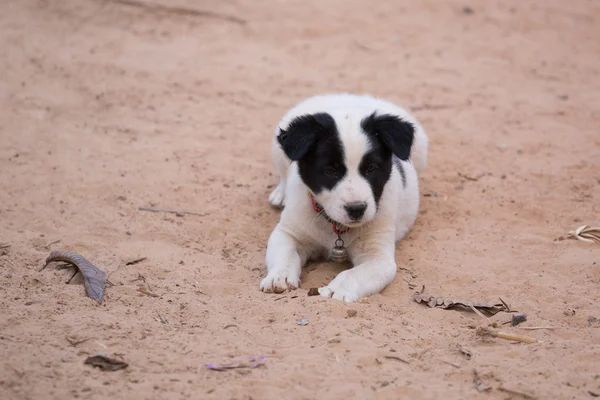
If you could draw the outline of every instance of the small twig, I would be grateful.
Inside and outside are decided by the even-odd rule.
[[[502,387],[498,387],[498,390],[509,394],[522,397],[529,400],[535,400],[538,398],[534,396],[527,393],[522,392],[511,389],[509,389]]]
[[[410,362],[398,356],[392,355],[385,355],[384,358],[389,359],[397,360],[398,361],[408,364],[410,364]]]
[[[54,245],[52,244],[56,244],[62,241],[60,240],[62,239],[57,239],[59,240],[56,240],[47,244],[46,246],[45,244],[45,248],[48,250],[50,250],[50,246]]]
[[[70,283],[75,277],[79,272],[79,269],[77,268],[75,268],[75,270],[71,277],[70,277],[66,283],[66,284],[70,284]]]
[[[7,242],[0,242],[0,250],[3,249],[11,247],[11,244]]]
[[[461,366],[455,363],[441,359],[437,359],[441,362],[451,366],[458,369],[462,367]]]
[[[138,292],[139,292],[148,296],[151,297],[157,298],[160,297],[160,296],[147,290],[145,287],[142,286],[138,288]]]
[[[158,318],[159,316],[159,321],[163,324],[168,324],[168,322],[169,322],[167,318],[163,316],[159,313],[157,311]]]
[[[136,259],[128,262],[127,261],[125,265],[129,266],[130,265],[134,265],[146,260],[147,258],[148,257],[143,257],[138,259]]]
[[[481,178],[486,175],[486,173],[482,173],[474,177],[469,176],[460,172],[458,172],[458,176],[470,181],[477,181]]]
[[[79,344],[83,343],[92,339],[94,339],[93,337],[89,337],[82,339],[77,339],[73,337],[65,336],[66,340],[73,346],[77,346]]]
[[[138,272],[138,276],[134,279],[129,282],[143,281],[147,286],[149,291],[152,292],[153,290],[150,284],[147,282],[146,277],[139,273]]]
[[[223,20],[236,23],[240,25],[245,25],[247,21],[234,16],[203,10],[198,10],[181,7],[171,7],[159,4],[146,3],[141,1],[131,0],[104,0],[106,1],[126,6],[139,8],[151,12],[162,12],[177,15],[198,17],[207,18],[211,18]]]
[[[486,320],[489,324],[492,324],[492,321],[471,304],[469,304],[469,307],[477,314],[482,318]]]
[[[506,310],[505,312],[510,313],[512,313],[510,306],[501,298],[499,296],[499,299],[504,306],[505,306]]]
[[[141,281],[146,282],[146,278],[142,274],[138,273],[137,277],[129,281],[131,282],[134,283],[132,282]]]
[[[205,216],[209,214],[205,213],[200,213],[182,210],[175,210],[158,208],[150,207],[139,207],[138,210],[142,211],[146,211],[158,213],[159,212],[172,213],[178,215],[176,216],[190,215]]]
[[[477,335],[485,337],[491,337],[498,338],[506,340],[521,342],[529,344],[535,343],[538,341],[535,339],[530,337],[512,334],[499,331],[495,331],[487,327],[478,327],[477,330]]]
[[[125,267],[123,268],[127,269],[126,265],[122,264],[119,264],[115,270],[110,272],[110,274],[109,272],[107,278],[110,278],[112,275],[113,274],[117,272],[122,268],[120,267]]]

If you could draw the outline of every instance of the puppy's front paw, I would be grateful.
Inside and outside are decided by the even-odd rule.
[[[292,271],[273,271],[267,275],[267,277],[263,279],[260,285],[261,290],[266,293],[282,293],[287,290],[294,290],[298,288],[300,283],[299,275]]]
[[[279,209],[284,207],[285,199],[285,184],[281,183],[270,193],[269,197],[269,201],[274,208],[278,208]]]
[[[360,287],[360,282],[357,281],[352,273],[352,270],[346,270],[338,274],[336,278],[331,281],[328,285],[318,289],[321,296],[343,301],[349,303],[357,301],[362,297]]]

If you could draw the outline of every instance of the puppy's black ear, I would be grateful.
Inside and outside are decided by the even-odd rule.
[[[303,158],[320,136],[335,129],[335,122],[331,115],[324,113],[318,113],[316,114],[309,114],[297,117],[291,121],[287,129],[281,129],[277,138],[281,147],[290,160],[295,161]]]
[[[403,120],[397,116],[387,114],[379,115],[374,113],[364,119],[361,124],[364,131],[369,135],[378,138],[384,146],[388,147],[398,158],[404,161],[408,160],[409,158],[414,137],[414,126],[409,122]]]

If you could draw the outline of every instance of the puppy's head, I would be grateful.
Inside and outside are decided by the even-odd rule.
[[[278,140],[283,150],[292,161],[297,161],[301,178],[311,191],[329,217],[340,224],[350,227],[357,227],[372,220],[376,215],[382,194],[391,174],[393,154],[401,160],[408,160],[414,134],[414,126],[396,116],[385,114],[381,115],[373,114],[366,116],[350,112],[334,115],[323,113],[302,115],[293,119],[285,129],[281,129]]]

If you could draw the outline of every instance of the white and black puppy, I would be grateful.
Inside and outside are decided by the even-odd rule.
[[[354,267],[338,274],[327,286],[318,289],[322,296],[350,302],[381,291],[394,279],[397,271],[395,260],[395,244],[405,236],[415,222],[419,206],[419,191],[417,171],[423,170],[427,162],[428,138],[420,124],[405,110],[387,101],[368,96],[345,94],[319,95],[305,100],[287,112],[276,128],[272,151],[275,168],[280,177],[280,183],[268,198],[274,207],[284,207],[280,221],[270,236],[266,255],[267,275],[260,284],[261,291],[278,293],[298,288],[300,281],[301,270],[307,261],[326,258],[336,246],[348,255]]]

